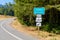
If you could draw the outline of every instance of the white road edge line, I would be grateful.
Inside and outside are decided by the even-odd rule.
[[[10,35],[19,40],[24,40],[11,33],[4,28],[2,24],[4,23],[2,21],[1,26],[1,28]]]

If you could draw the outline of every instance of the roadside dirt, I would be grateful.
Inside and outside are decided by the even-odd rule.
[[[3,19],[11,18],[11,16],[8,16],[0,15],[0,20],[5,20]]]
[[[40,31],[39,36],[38,35],[38,31],[34,29],[36,29],[36,27],[28,27],[23,25],[19,23],[17,19],[15,21],[14,20],[12,24],[11,22],[12,27],[16,29],[21,32],[28,34],[26,35],[31,35],[40,39],[41,40],[60,40],[60,35],[52,34],[54,33],[49,33],[44,31]]]
[[[24,33],[28,35],[33,35],[31,36],[37,37],[41,40],[60,40],[60,35],[52,34],[54,33],[49,33],[44,31],[40,31],[39,36],[38,35],[38,31],[34,29],[36,29],[36,27],[28,27],[19,23],[18,20],[16,20],[11,23],[12,27],[19,31]],[[8,18],[12,18],[13,17],[9,16],[0,15],[0,20],[3,20]]]

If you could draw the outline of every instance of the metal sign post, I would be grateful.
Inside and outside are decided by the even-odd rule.
[[[38,34],[39,36],[39,32],[41,25],[42,19],[42,15],[36,15],[36,25],[38,28]]]
[[[34,15],[36,15],[36,25],[38,28],[38,37],[39,35],[39,30],[42,25],[41,22],[42,24],[42,15],[46,14],[45,13],[45,8],[44,7],[36,8],[35,6],[34,11]]]

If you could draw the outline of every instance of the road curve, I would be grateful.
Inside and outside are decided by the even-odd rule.
[[[5,20],[1,20],[0,23],[0,40],[39,40],[36,38],[31,36],[24,33],[20,32],[15,29],[10,26],[12,25],[8,25],[13,21],[14,21],[15,18],[9,18]]]

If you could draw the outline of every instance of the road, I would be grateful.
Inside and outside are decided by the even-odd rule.
[[[1,20],[0,23],[0,40],[38,40],[38,39],[30,35],[28,35],[24,33],[20,32],[15,29],[10,26],[12,25],[9,25],[10,23],[14,21],[15,18],[7,18],[9,19]]]

